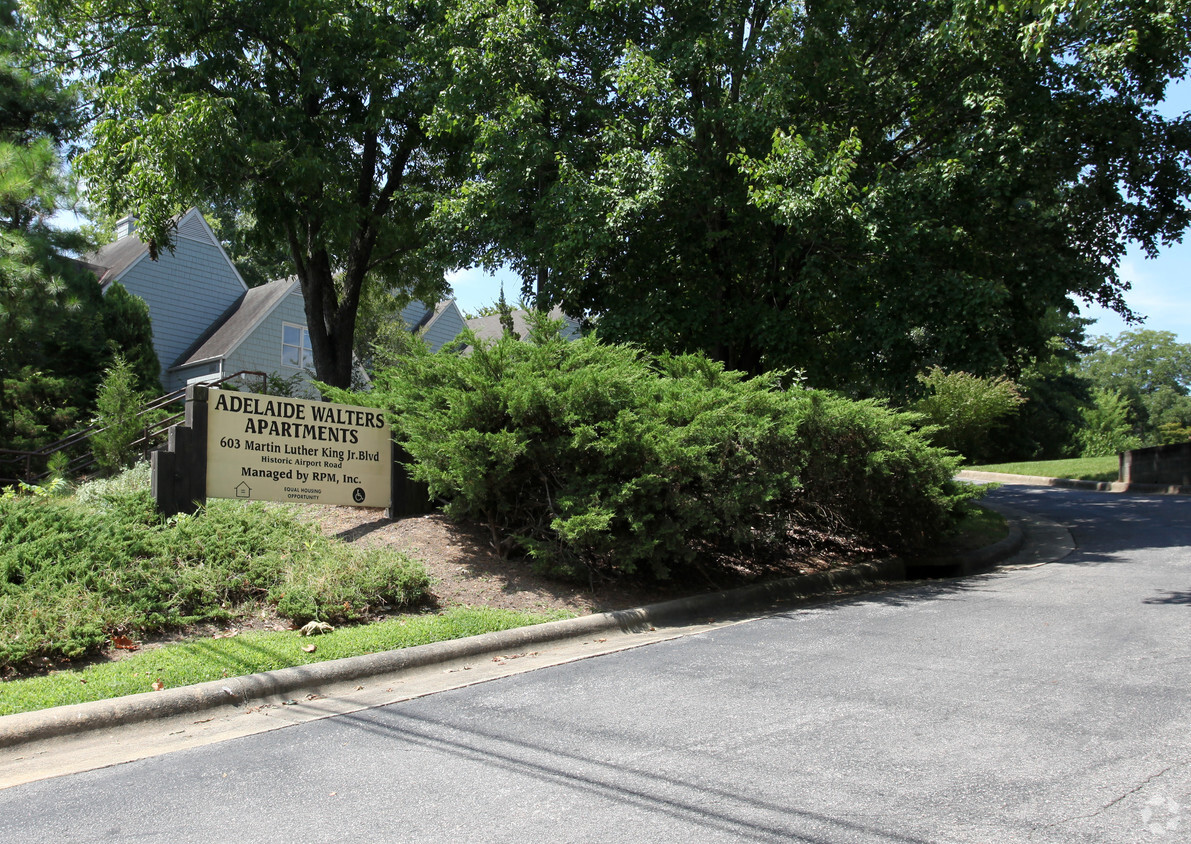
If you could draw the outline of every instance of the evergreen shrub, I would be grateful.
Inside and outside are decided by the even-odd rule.
[[[131,446],[142,434],[144,422],[138,415],[146,399],[146,395],[135,388],[135,373],[122,356],[116,355],[111,366],[106,371],[97,395],[95,423],[101,427],[91,437],[92,452],[99,467],[105,474],[113,474],[132,465],[136,458],[136,452]]]
[[[782,388],[783,373],[752,379],[699,355],[650,356],[631,346],[605,344],[591,337],[568,343],[559,336],[559,327],[539,314],[525,343],[508,336],[488,345],[466,335],[469,352],[412,350],[375,375],[371,393],[330,392],[332,399],[388,408],[396,435],[414,459],[413,476],[427,483],[453,517],[482,520],[503,552],[526,552],[540,569],[559,572],[648,573],[657,578],[686,573],[702,552],[766,553],[778,550],[798,525],[835,530],[903,551],[926,543],[949,524],[958,501],[970,496],[951,481],[957,462],[914,431],[915,415],[894,412],[874,402],[853,402],[827,392]]]
[[[192,622],[223,620],[247,609],[272,605],[281,616],[300,624],[313,619],[334,622],[357,621],[378,610],[413,606],[426,597],[430,580],[422,564],[393,550],[358,550],[323,535],[315,526],[298,518],[291,507],[250,502],[213,500],[197,514],[162,520],[146,487],[137,482],[148,475],[139,467],[114,479],[85,484],[70,498],[8,492],[0,496],[0,677],[8,671],[59,659],[73,659],[102,648],[113,634],[141,635]]]

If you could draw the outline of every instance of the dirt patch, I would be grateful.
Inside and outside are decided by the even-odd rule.
[[[658,584],[627,580],[612,582],[561,582],[534,573],[527,559],[503,558],[493,549],[490,536],[483,526],[456,523],[440,513],[398,520],[385,519],[383,511],[324,506],[306,510],[308,517],[319,524],[325,534],[366,547],[391,547],[423,562],[433,580],[432,595],[438,607],[485,606],[535,612],[562,609],[581,614],[630,608],[682,596],[737,587],[753,582],[819,571],[873,558],[873,549],[823,534],[807,532],[791,537],[791,553],[784,558],[764,560],[720,557],[706,560],[694,581]]]

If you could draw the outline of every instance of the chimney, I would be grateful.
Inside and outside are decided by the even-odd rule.
[[[122,239],[133,234],[136,230],[136,217],[133,215],[127,215],[116,222],[116,232],[117,240]]]

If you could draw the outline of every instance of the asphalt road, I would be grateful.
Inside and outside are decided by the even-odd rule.
[[[1109,494],[1038,488],[1002,488],[995,500],[1069,525],[1077,548],[1061,561],[946,582],[911,585],[394,704],[126,764],[0,790],[0,841],[553,841],[1062,842],[1191,841],[1191,498]]]

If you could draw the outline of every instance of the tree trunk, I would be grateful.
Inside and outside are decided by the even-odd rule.
[[[307,328],[310,339],[316,378],[332,386],[345,389],[350,388],[353,363],[353,348],[354,330],[358,307],[359,279],[354,283],[358,295],[339,298],[332,267],[325,249],[305,250],[291,231],[291,247],[304,300]]]

